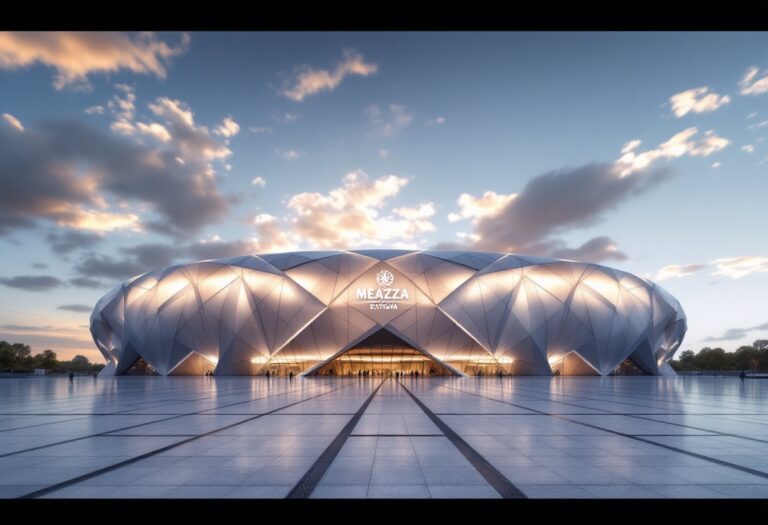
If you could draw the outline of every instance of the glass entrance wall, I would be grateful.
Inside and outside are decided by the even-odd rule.
[[[421,352],[408,346],[379,344],[353,348],[318,369],[313,375],[356,376],[366,374],[373,376],[389,376],[398,373],[403,376],[415,375],[422,376],[443,376],[454,375],[450,370]]]

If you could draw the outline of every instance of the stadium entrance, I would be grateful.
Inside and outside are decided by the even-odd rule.
[[[445,366],[407,343],[387,330],[382,329],[307,375],[326,376],[364,376],[385,377],[398,375],[407,377],[450,376],[456,374]]]

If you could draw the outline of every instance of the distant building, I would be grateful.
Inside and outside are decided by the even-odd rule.
[[[157,373],[163,375],[202,375],[214,369],[217,375],[289,374],[320,375],[356,375],[365,371],[378,374],[419,372],[424,375],[483,375],[500,373],[518,375],[605,375],[613,373],[674,374],[668,364],[686,332],[686,317],[678,301],[654,282],[603,265],[502,253],[388,250],[360,250],[263,254],[188,263],[153,271],[121,283],[98,301],[91,317],[91,331],[96,344],[108,362],[103,374]]]

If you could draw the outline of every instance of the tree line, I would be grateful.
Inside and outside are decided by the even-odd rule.
[[[695,354],[692,350],[686,350],[680,353],[677,359],[670,361],[672,368],[677,371],[704,371],[733,370],[756,371],[768,371],[768,339],[758,339],[751,345],[742,346],[733,352],[727,352],[723,349],[706,347]]]
[[[0,372],[30,373],[35,369],[44,369],[51,373],[65,373],[71,371],[78,373],[95,373],[101,370],[105,365],[100,363],[90,363],[87,357],[81,355],[77,355],[69,361],[58,361],[56,352],[49,349],[37,354],[32,355],[30,346],[20,343],[10,343],[6,341],[0,341]]]

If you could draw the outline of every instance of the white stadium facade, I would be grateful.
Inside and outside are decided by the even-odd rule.
[[[668,363],[680,345],[686,330],[686,317],[678,301],[657,284],[631,274],[596,264],[502,253],[390,250],[299,252],[242,256],[176,265],[137,276],[116,286],[97,302],[89,323],[94,341],[108,362],[103,374],[218,375],[379,375],[400,374],[441,375],[547,375],[674,374]]]

